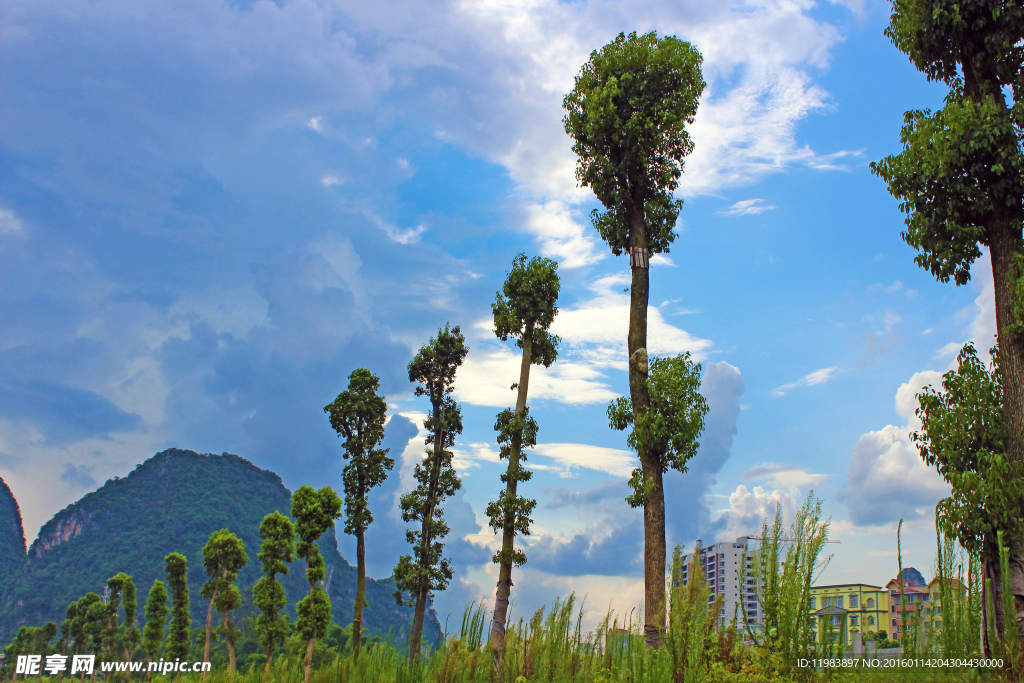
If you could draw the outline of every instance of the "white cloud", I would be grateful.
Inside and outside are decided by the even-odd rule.
[[[312,118],[307,122],[307,126],[313,130],[319,132],[323,132],[324,129],[322,117],[321,116],[317,116]]]
[[[851,520],[858,525],[876,525],[902,518],[924,519],[934,514],[936,502],[949,493],[949,487],[933,468],[928,467],[920,458],[918,451],[909,438],[907,429],[889,425],[880,430],[869,432],[861,436],[855,446],[844,488],[836,497],[849,508]]]
[[[571,443],[548,443],[538,445],[530,451],[555,461],[563,468],[570,471],[575,468],[580,467],[606,473],[621,478],[628,478],[634,468],[638,466],[636,456],[628,451],[618,449]]]
[[[495,463],[500,462],[500,454],[492,444],[484,442],[469,443],[465,448],[453,448],[453,466],[458,471],[461,476],[466,476],[467,470],[472,468],[479,467],[479,461]]]
[[[766,200],[759,198],[737,201],[728,208],[718,212],[719,215],[727,216],[756,215],[768,210],[772,210],[778,207],[763,204]]]
[[[0,235],[18,235],[24,232],[22,221],[18,218],[12,210],[0,206]]]
[[[589,226],[585,226],[578,221],[577,211],[564,201],[550,200],[543,203],[526,204],[523,208],[525,229],[537,237],[542,255],[558,259],[563,267],[571,268],[589,265],[607,256],[607,249],[603,249],[589,233]]]
[[[326,174],[321,179],[321,184],[325,187],[330,187],[344,184],[344,180],[336,176],[331,174]]]
[[[784,524],[794,519],[796,506],[793,492],[779,489],[769,492],[757,485],[751,491],[741,484],[729,496],[729,508],[719,511],[728,522],[724,534],[726,538],[735,538],[746,535],[755,535],[760,531],[765,519],[770,524],[774,518],[777,505],[782,506]]]
[[[783,385],[772,390],[770,394],[777,397],[785,396],[791,390],[799,387],[812,386],[828,382],[839,367],[829,367],[820,369],[808,374],[796,381]]]

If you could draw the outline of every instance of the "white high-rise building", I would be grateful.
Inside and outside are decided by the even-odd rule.
[[[747,555],[748,537],[740,537],[734,542],[721,542],[701,549],[698,560],[710,587],[709,603],[721,594],[724,598],[724,605],[718,620],[718,627],[723,628],[731,623],[735,614],[739,626],[743,621],[743,611],[745,607],[747,622],[753,627],[763,625],[763,614],[756,597],[754,576],[751,557]],[[683,557],[682,578],[683,586],[688,585],[689,577],[689,566],[694,556],[691,552]],[[744,607],[737,609],[741,602]]]

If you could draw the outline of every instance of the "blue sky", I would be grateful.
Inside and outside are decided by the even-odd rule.
[[[456,383],[467,426],[456,450],[465,488],[448,506],[456,581],[437,601],[442,615],[493,593],[493,539],[482,512],[500,488],[493,416],[513,401],[517,356],[489,332],[490,304],[516,252],[557,258],[563,285],[556,331],[564,340],[557,364],[533,374],[530,405],[541,427],[529,492],[539,500],[526,565],[516,578],[515,606],[527,612],[574,589],[592,605],[629,608],[642,598],[640,514],[622,501],[633,457],[603,416],[607,401],[625,391],[626,259],[613,257],[588,224],[594,195],[576,186],[560,101],[587,56],[621,31],[656,31],[692,41],[704,56],[705,92],[692,132],[696,145],[679,188],[685,203],[672,252],[651,269],[651,353],[692,352],[704,365],[703,389],[711,408],[700,452],[686,474],[668,476],[669,542],[713,541],[753,532],[779,502],[789,514],[811,487],[822,498],[838,541],[821,581],[883,583],[895,574],[896,522],[905,518],[904,561],[930,573],[934,504],[947,490],[909,442],[916,390],[937,380],[967,339],[987,350],[994,331],[990,270],[984,258],[966,287],[939,284],[913,263],[896,204],[866,165],[897,150],[903,111],[941,105],[942,88],[927,82],[883,36],[889,5],[873,0],[720,2],[494,0],[475,2],[12,0],[5,4],[0,66],[0,474],[19,498],[30,538],[54,512],[165,447],[237,453],[281,474],[288,485],[340,485],[341,447],[322,411],[359,365],[378,373],[392,410],[386,442],[402,466],[375,499],[377,522],[368,535],[370,574],[386,577],[405,546],[395,504],[421,451],[424,402],[414,397],[404,368],[418,347],[448,321],[464,329],[471,351]]]

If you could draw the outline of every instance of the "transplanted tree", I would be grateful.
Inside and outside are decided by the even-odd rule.
[[[324,636],[331,622],[331,603],[328,595],[318,583],[326,578],[326,565],[317,543],[321,535],[334,527],[334,523],[341,515],[342,502],[330,485],[317,490],[305,484],[292,495],[291,514],[295,521],[295,529],[298,540],[296,551],[298,557],[306,560],[306,574],[309,585],[309,594],[300,600],[297,606],[298,616],[296,626],[298,633],[307,640],[305,663],[305,679],[308,683],[311,673],[313,652],[316,640]]]
[[[167,617],[169,610],[167,605],[168,595],[164,582],[160,580],[155,580],[149,592],[144,609],[145,623],[143,630],[143,648],[146,654],[148,662],[153,662],[159,659],[163,643]]]
[[[137,591],[132,576],[120,573],[114,577],[121,582],[121,591],[123,598],[123,608],[125,615],[123,643],[125,660],[131,660],[141,641],[142,635],[141,631],[136,624],[137,602]]]
[[[631,507],[645,507],[645,523],[651,520],[649,509],[659,509],[662,514],[659,524],[645,525],[645,546],[652,525],[660,535],[661,543],[665,540],[664,513],[664,500],[660,485],[663,475],[671,468],[683,473],[687,472],[687,463],[697,452],[699,445],[698,439],[704,428],[704,418],[708,410],[705,398],[699,393],[701,366],[693,362],[688,354],[652,359],[646,382],[649,405],[643,412],[635,412],[626,398],[621,397],[611,403],[607,410],[610,426],[620,431],[632,427],[627,439],[628,446],[641,455],[641,468],[635,468],[629,481],[632,492],[626,499]],[[662,620],[651,624],[648,619],[646,625],[662,627]]]
[[[692,123],[705,85],[701,73],[702,56],[690,44],[673,37],[659,39],[653,31],[642,36],[621,34],[611,43],[592,53],[575,81],[575,88],[564,98],[564,127],[574,140],[573,150],[578,157],[576,176],[581,185],[590,187],[607,211],[591,213],[593,224],[616,256],[628,251],[632,276],[629,328],[627,342],[629,386],[632,412],[636,417],[648,410],[647,316],[649,293],[649,256],[667,252],[676,235],[673,229],[683,202],[672,198],[683,169],[683,160],[694,148],[685,126]],[[662,469],[658,456],[641,448],[638,452],[643,480],[645,588],[645,643],[656,647],[665,623],[666,550]]]
[[[971,267],[984,245],[989,250],[994,285],[996,320],[1003,399],[1001,409],[1006,430],[1003,449],[1014,477],[1024,471],[1024,259],[1021,222],[1024,215],[1024,156],[1021,149],[1024,99],[1021,76],[1024,71],[1024,11],[1018,4],[994,0],[894,0],[887,36],[929,80],[944,82],[949,88],[944,107],[934,112],[927,110],[906,112],[901,135],[903,151],[871,165],[872,171],[884,179],[906,216],[903,239],[918,251],[915,261],[942,282],[968,283]],[[1010,569],[1016,604],[1024,606],[1024,549],[1019,536],[1012,546]],[[983,572],[997,590],[1001,583],[995,535],[988,533],[981,547]],[[1019,632],[1024,639],[1024,623]]]
[[[276,511],[265,516],[260,525],[261,549],[257,556],[261,562],[264,575],[253,587],[253,598],[255,606],[262,611],[256,618],[256,628],[266,654],[263,681],[270,681],[272,657],[275,647],[283,644],[290,632],[289,617],[284,611],[287,603],[286,593],[283,586],[276,578],[278,574],[287,575],[289,571],[288,563],[294,561],[294,528],[289,518]]]
[[[189,606],[190,600],[187,573],[187,561],[184,555],[175,552],[165,556],[167,583],[170,588],[171,608],[171,617],[168,636],[167,651],[168,659],[177,659],[184,660],[188,659],[190,648],[190,632],[191,620],[189,614]]]
[[[497,672],[504,649],[505,626],[512,583],[511,576],[513,566],[521,566],[527,559],[523,550],[514,546],[515,534],[529,535],[532,512],[537,502],[518,495],[518,483],[528,481],[533,474],[519,464],[527,459],[523,449],[536,445],[537,423],[528,413],[527,399],[531,365],[549,367],[556,357],[559,338],[548,331],[557,313],[556,304],[560,287],[556,262],[545,258],[535,257],[527,261],[525,254],[518,254],[492,308],[496,334],[503,342],[513,337],[522,351],[519,381],[512,388],[518,390],[515,411],[507,409],[499,414],[495,428],[499,433],[500,457],[508,460],[507,471],[500,477],[505,486],[497,500],[489,503],[486,512],[495,533],[502,532],[502,547],[491,559],[500,565],[490,637],[494,665]]]
[[[226,528],[212,533],[207,542],[202,549],[204,570],[210,578],[201,588],[201,594],[209,600],[207,617],[205,624],[205,637],[203,662],[209,662],[213,612],[218,596],[223,593],[230,592],[238,573],[248,562],[244,542]],[[204,670],[201,677],[205,680],[208,672]]]
[[[418,383],[415,394],[430,397],[431,411],[423,423],[428,433],[426,440],[427,448],[423,460],[415,466],[414,476],[418,484],[414,490],[401,497],[402,518],[406,522],[420,522],[420,529],[407,529],[406,538],[413,547],[413,554],[401,556],[394,572],[397,589],[395,596],[398,604],[407,604],[405,593],[415,606],[413,622],[409,640],[409,659],[411,667],[419,659],[422,647],[422,630],[427,605],[435,591],[446,588],[453,575],[449,560],[443,557],[443,539],[450,530],[443,517],[442,502],[461,488],[461,482],[452,466],[452,451],[455,435],[462,432],[461,409],[451,396],[456,372],[469,352],[459,326],[451,328],[447,325],[421,349],[408,366],[410,381]]]
[[[218,611],[222,616],[222,622],[217,631],[224,637],[228,655],[228,679],[233,678],[236,668],[235,645],[242,633],[230,617],[230,613],[241,606],[241,593],[236,583],[230,583],[226,590],[219,591],[216,597],[216,606]]]
[[[378,447],[384,436],[387,405],[384,397],[378,395],[380,384],[378,377],[365,368],[358,368],[349,375],[349,388],[323,409],[329,414],[331,424],[340,437],[344,438],[344,456],[347,462],[343,471],[346,521],[344,529],[346,533],[355,535],[357,542],[357,585],[352,633],[354,662],[358,663],[361,646],[362,615],[365,605],[366,572],[365,549],[365,532],[373,520],[367,499],[370,490],[384,482],[395,463],[388,455],[389,450]]]
[[[957,538],[962,546],[972,555],[984,553],[990,543],[998,546],[998,534],[1002,531],[1005,544],[1019,543],[1024,525],[1024,480],[1006,453],[1007,429],[1002,406],[1004,395],[1000,365],[1001,355],[992,349],[992,364],[988,368],[977,356],[974,347],[969,342],[959,353],[957,370],[944,373],[941,391],[928,387],[918,394],[921,429],[911,435],[925,462],[935,467],[951,487],[951,495],[940,501],[937,507],[938,521],[948,536]],[[994,614],[986,621],[1002,634],[1005,620],[1001,582],[992,581]],[[991,649],[987,639],[990,629],[985,629],[986,651]],[[983,612],[988,612],[988,600],[982,599]],[[999,557],[989,559],[999,569]]]

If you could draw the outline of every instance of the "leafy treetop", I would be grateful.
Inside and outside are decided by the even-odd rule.
[[[639,36],[635,32],[620,36],[600,50],[592,52],[562,104],[567,111],[562,123],[574,141],[573,150],[578,158],[576,176],[581,185],[590,187],[608,211],[603,214],[592,212],[593,223],[616,256],[630,246],[630,234],[635,224],[629,212],[644,211],[647,240],[646,248],[653,253],[667,252],[676,235],[673,230],[682,202],[672,199],[671,192],[677,188],[685,156],[694,149],[686,125],[694,121],[699,98],[705,86],[701,73],[702,55],[689,44],[674,37],[659,39],[655,31]]]
[[[556,304],[560,288],[556,261],[536,256],[528,261],[525,254],[520,253],[515,258],[511,269],[492,307],[496,336],[506,342],[510,336],[516,338],[518,347],[522,347],[525,334],[531,334],[531,363],[549,367],[556,357],[559,337],[547,332],[557,313]]]

